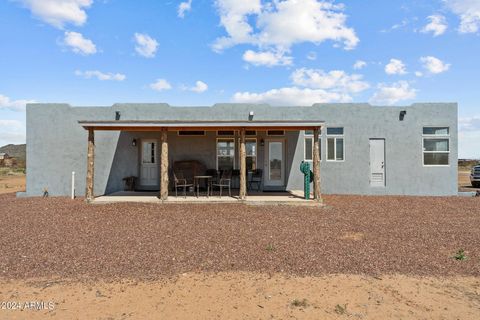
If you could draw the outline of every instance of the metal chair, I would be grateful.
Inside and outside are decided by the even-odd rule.
[[[258,191],[260,191],[263,175],[263,170],[261,169],[255,169],[257,170],[253,170],[251,177],[249,181],[249,189],[251,190],[253,189],[252,185],[255,184],[256,184],[257,188],[255,189]]]
[[[224,170],[221,175],[220,180],[219,178],[218,182],[212,183],[212,187],[213,186],[219,187],[220,191],[219,195],[221,199],[222,194],[222,191],[224,187],[228,187],[229,196],[231,197],[231,189],[232,171],[230,170]]]
[[[184,198],[186,198],[186,193],[187,187],[193,187],[193,184],[191,184],[187,183],[187,179],[184,178],[182,172],[177,172],[176,174],[175,170],[173,173],[174,179],[175,197],[177,198],[178,195],[177,194],[178,188],[183,188]],[[177,176],[178,174],[178,178]]]

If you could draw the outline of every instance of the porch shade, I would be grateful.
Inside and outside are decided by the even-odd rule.
[[[250,120],[219,121],[197,120],[192,121],[168,120],[89,120],[77,121],[80,125],[88,131],[87,175],[86,197],[88,202],[94,199],[93,185],[94,187],[94,152],[95,148],[94,131],[98,130],[123,131],[155,131],[160,132],[161,144],[160,191],[159,197],[163,201],[168,199],[168,187],[169,183],[168,178],[168,131],[193,130],[211,131],[220,130],[240,130],[240,183],[239,200],[246,200],[246,152],[245,140],[246,130],[250,129],[257,130],[283,130],[287,131],[310,130],[314,130],[314,155],[313,160],[314,182],[314,197],[316,201],[321,202],[320,181],[320,171],[319,140],[320,128],[324,125],[324,121],[287,120],[256,121]]]

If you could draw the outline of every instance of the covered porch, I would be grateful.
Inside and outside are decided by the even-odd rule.
[[[321,203],[320,176],[319,133],[323,125],[322,121],[227,121],[186,121],[164,120],[146,121],[134,120],[96,121],[78,121],[88,132],[87,172],[86,177],[86,198],[88,202],[100,203],[105,202],[129,202],[133,201],[175,203],[208,202],[217,202],[224,203],[228,202],[287,203],[300,203],[304,202]],[[258,137],[252,137],[252,133],[265,132],[298,132],[302,130],[313,131],[313,152],[312,170],[314,174],[311,201],[306,201],[303,197],[303,191],[284,190],[284,192],[271,192],[265,193],[252,190],[249,186],[252,166],[252,160],[247,149],[251,151],[249,141]],[[205,191],[202,196],[196,196],[190,192],[185,197],[181,189],[176,198],[174,184],[178,177],[173,175],[175,163],[172,159],[172,152],[178,144],[178,137],[185,132],[204,132],[211,133],[216,131],[217,136],[222,132],[235,132],[235,137],[238,137],[238,154],[236,154],[236,181],[230,197],[225,189],[221,198],[218,193],[218,189],[207,197]],[[158,191],[116,192],[109,194],[99,194],[95,197],[94,189],[95,155],[95,135],[96,131],[114,131],[143,134],[147,134],[159,139],[158,154],[159,161],[153,161],[158,167],[153,173],[158,180]],[[280,157],[281,164],[276,164],[280,159],[265,159],[266,178],[274,180],[276,174],[272,168],[289,166],[288,170],[298,170],[299,162],[285,164],[285,158]],[[278,148],[286,153],[291,153],[296,151],[282,149],[281,143],[276,143],[279,139],[269,139],[264,148],[273,152]],[[183,139],[183,148],[194,150],[200,140],[191,140]],[[236,138],[232,138],[234,149],[237,142]],[[217,171],[220,161],[217,154]],[[260,141],[255,140],[255,148]],[[195,159],[195,151],[190,154]],[[261,139],[262,147],[265,142]],[[218,138],[216,140],[226,140]]]

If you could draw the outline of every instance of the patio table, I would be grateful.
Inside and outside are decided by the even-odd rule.
[[[200,180],[204,179],[206,180],[207,192],[207,197],[209,197],[210,187],[210,179],[214,177],[210,175],[196,175],[198,176],[194,176],[194,186],[196,186],[197,192],[197,199],[199,196],[199,194]]]

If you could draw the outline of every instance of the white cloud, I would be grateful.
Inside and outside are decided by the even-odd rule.
[[[32,100],[12,100],[7,96],[0,94],[0,110],[7,110],[21,112],[21,111],[25,111],[25,107],[27,103],[33,103],[36,101]]]
[[[157,91],[161,91],[170,90],[172,87],[168,81],[164,79],[157,79],[154,83],[150,84],[150,88]]]
[[[385,72],[390,75],[402,75],[407,73],[406,70],[406,66],[401,60],[395,59],[391,59],[389,63],[385,66]]]
[[[329,1],[311,0],[302,0],[268,1],[263,3],[259,0],[247,0],[243,1],[227,0],[216,0],[216,4],[220,17],[220,23],[225,29],[227,36],[216,39],[213,45],[213,49],[218,52],[230,47],[240,44],[249,44],[258,47],[261,52],[288,52],[295,43],[310,42],[318,45],[325,41],[330,40],[337,44],[341,42],[346,50],[352,49],[358,44],[359,40],[353,29],[346,26],[347,17],[343,12],[344,6],[335,4]]]
[[[89,8],[93,2],[93,0],[14,0],[23,4],[23,6],[29,9],[33,15],[51,25],[58,28],[62,28],[67,22],[79,26],[83,25],[87,20],[87,16],[85,9]]]
[[[100,80],[104,81],[108,80],[115,81],[122,81],[126,79],[126,77],[124,74],[116,73],[104,73],[100,71],[96,70],[89,70],[85,71],[75,70],[75,75],[83,77],[87,79],[93,78],[94,77]]]
[[[398,81],[398,82],[388,85],[382,83],[378,85],[377,90],[374,94],[372,98],[370,99],[370,103],[375,104],[382,104],[391,105],[395,104],[400,101],[414,99],[416,96],[416,90],[410,87],[409,83],[405,81]]]
[[[433,33],[433,36],[436,37],[441,35],[444,34],[448,27],[448,25],[444,16],[442,15],[432,15],[427,17],[427,18],[430,22],[423,28],[421,30],[422,33]]]
[[[11,144],[16,144],[25,143],[26,137],[26,130],[25,125],[23,122],[16,120],[0,120],[0,146]]]
[[[256,66],[261,66],[261,65],[269,67],[287,65],[291,65],[293,58],[289,56],[285,56],[284,52],[273,52],[269,51],[263,52],[255,52],[251,50],[247,50],[243,55],[243,60]]]
[[[310,69],[302,68],[294,71],[291,75],[293,86],[274,89],[259,93],[251,92],[238,92],[234,94],[233,100],[237,102],[252,103],[268,103],[274,105],[311,105],[315,103],[340,102],[349,102],[353,100],[351,95],[366,90],[370,85],[363,81],[361,75],[354,74],[350,75],[342,71],[336,70],[328,72],[318,69]]]
[[[460,33],[477,33],[480,29],[480,1],[476,0],[443,0],[447,7],[454,13],[459,16],[461,21],[458,29]]]
[[[423,66],[429,73],[433,74],[437,74],[445,72],[449,70],[451,64],[447,64],[435,57],[431,56],[427,56],[425,57],[421,57],[420,60],[423,64]]]
[[[354,64],[353,67],[355,70],[359,70],[362,69],[367,66],[367,63],[365,61],[361,60],[357,60]]]
[[[468,159],[480,159],[480,130],[475,131],[460,131],[458,134],[458,146],[459,158]]]
[[[147,34],[135,33],[134,35],[136,44],[135,48],[136,52],[142,56],[148,58],[154,58],[158,47],[158,42]]]
[[[183,2],[182,1],[178,7],[178,17],[183,18],[185,17],[185,13],[191,10],[191,8],[192,0],[188,0],[188,1]]]
[[[415,74],[415,76],[420,77],[424,76],[422,75],[424,74],[420,71],[416,71]]]
[[[313,61],[317,59],[317,56],[316,52],[311,51],[311,52],[308,53],[306,57],[308,58],[306,59]]]
[[[475,116],[471,117],[459,117],[459,157],[462,158],[480,159],[480,116]]]
[[[95,54],[97,51],[95,44],[91,40],[84,38],[82,34],[77,32],[73,32],[67,31],[64,35],[64,44],[70,47],[73,52],[78,54],[87,55]]]
[[[385,29],[383,29],[379,32],[385,33],[388,33],[392,31],[399,30],[406,28],[410,23],[409,19],[404,19],[399,23],[395,24],[389,28]]]
[[[336,92],[341,92],[347,94],[354,93],[358,93],[369,88],[369,84],[362,80],[363,76],[356,74],[349,75],[343,71],[338,70],[334,70],[327,73],[325,71],[318,69],[310,69],[302,68],[294,71],[291,76],[293,84],[300,86],[316,89],[327,89]]]
[[[202,93],[208,90],[208,85],[202,81],[198,80],[200,81],[196,81],[196,83],[194,87],[189,88],[189,90],[198,93]]]
[[[274,89],[264,92],[259,93],[243,92],[238,92],[234,94],[233,99],[235,102],[246,103],[267,103],[273,105],[311,105],[315,103],[340,102],[350,102],[351,98],[347,95],[341,94],[342,93],[331,92],[321,89],[315,89],[292,87],[286,87],[278,89]]]
[[[460,117],[458,121],[459,123],[459,131],[480,131],[480,116],[474,116],[472,117]]]

